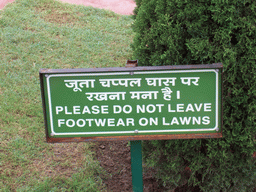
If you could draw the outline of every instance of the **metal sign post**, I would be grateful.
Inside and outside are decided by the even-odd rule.
[[[132,177],[133,191],[136,192],[143,192],[143,178],[142,161],[142,149],[141,140],[137,140],[139,141],[131,141],[131,148],[130,146],[131,152],[131,163]]]

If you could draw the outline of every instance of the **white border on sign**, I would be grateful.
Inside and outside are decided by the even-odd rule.
[[[218,87],[219,81],[218,72],[214,69],[204,69],[202,70],[185,70],[163,71],[136,71],[132,73],[135,74],[144,74],[175,73],[184,73],[191,72],[189,73],[200,72],[215,72],[216,76],[216,86],[215,107],[216,105],[215,111],[216,109],[215,116],[215,121],[216,123],[214,128],[204,129],[196,128],[198,129],[183,129],[175,130],[171,129],[167,130],[144,130],[142,131],[136,130],[136,133],[162,133],[183,132],[189,132],[210,131],[215,131],[218,129],[219,115],[219,105],[218,107],[219,99],[219,94]],[[118,131],[98,132],[83,132],[61,133],[57,133],[54,131],[53,120],[52,111],[51,96],[49,79],[52,77],[56,77],[75,76],[93,76],[98,75],[96,76],[117,75],[128,75],[131,73],[129,72],[112,72],[110,73],[92,73],[70,74],[61,74],[49,75],[46,77],[47,87],[48,97],[49,111],[50,119],[51,133],[54,135],[89,135],[110,134],[124,134],[135,133],[135,131]]]

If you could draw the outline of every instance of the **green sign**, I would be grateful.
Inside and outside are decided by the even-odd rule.
[[[221,67],[213,65],[198,65],[205,68],[198,68],[194,66],[180,66],[150,67],[122,68],[99,69],[47,70],[40,70],[46,129],[49,138],[84,137],[103,137],[153,135],[171,135],[175,134],[216,133],[221,131]]]

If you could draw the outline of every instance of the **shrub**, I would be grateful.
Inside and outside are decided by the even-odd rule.
[[[133,14],[135,20],[136,17],[138,12],[138,11],[141,5],[142,0],[133,0],[136,2],[136,6],[133,12],[134,12],[134,16]]]
[[[174,140],[164,141],[150,141],[144,142],[144,160],[148,166],[154,167],[157,171],[157,177],[166,184],[176,186],[186,183],[199,186],[202,191],[248,191],[255,187],[256,175],[256,166],[252,155],[255,150],[256,116],[256,21],[256,2],[252,0],[205,0],[196,1],[188,0],[184,1],[174,0],[141,0],[133,27],[136,34],[132,46],[135,58],[139,60],[139,65],[182,65],[191,64],[222,63],[224,67],[223,80],[223,138],[217,139]]]

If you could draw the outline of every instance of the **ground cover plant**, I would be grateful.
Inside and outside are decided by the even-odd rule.
[[[148,165],[155,168],[158,172],[158,178],[162,179],[165,183],[173,186],[192,185],[204,191],[250,191],[255,188],[256,174],[256,166],[254,157],[256,149],[255,141],[256,129],[256,33],[256,2],[252,0],[242,0],[221,1],[217,0],[195,1],[189,0],[185,1],[173,0],[136,0],[139,6],[136,11],[136,19],[134,25],[134,29],[136,33],[133,45],[134,57],[138,59],[140,65],[182,65],[193,64],[222,63],[224,67],[223,90],[223,139],[204,139],[144,142],[144,159]]]
[[[53,0],[17,0],[0,11],[0,139],[0,191],[105,191],[100,175],[104,175],[104,171],[100,167],[94,157],[92,150],[93,144],[87,143],[49,144],[45,142],[44,126],[38,73],[40,68],[88,68],[124,66],[126,60],[131,58],[130,44],[133,38],[133,33],[131,29],[132,20],[131,16],[121,16],[109,11],[87,7],[64,4]]]

